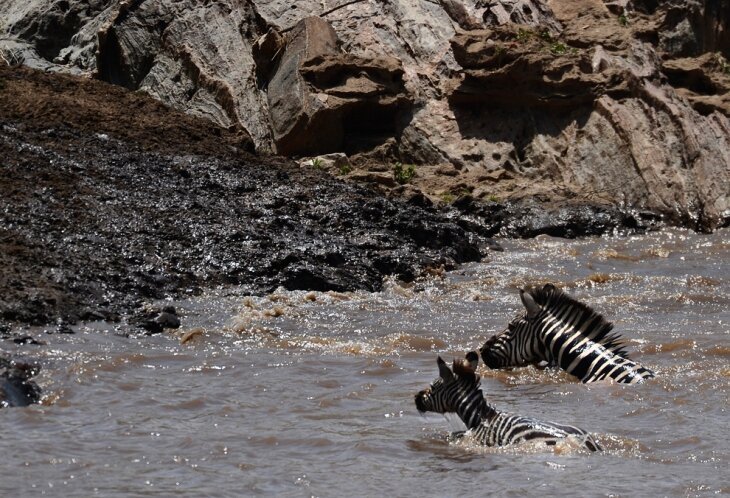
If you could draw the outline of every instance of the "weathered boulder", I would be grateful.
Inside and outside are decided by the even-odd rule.
[[[727,118],[719,113],[698,114],[669,86],[662,83],[659,60],[646,45],[634,41],[625,55],[611,54],[600,46],[591,51],[566,46],[550,37],[520,29],[500,29],[461,33],[452,40],[454,54],[463,69],[452,83],[451,103],[456,121],[462,121],[461,130],[469,130],[475,104],[482,104],[481,114],[494,113],[495,109],[515,109],[519,122],[529,118],[533,123],[529,137],[519,137],[525,130],[515,126],[517,134],[504,129],[500,134],[514,144],[522,144],[511,165],[502,164],[522,186],[523,196],[546,192],[558,183],[575,197],[590,191],[591,197],[610,203],[656,211],[670,220],[700,229],[721,225],[727,222],[730,206],[728,191],[730,180],[728,169],[730,137]],[[491,131],[482,128],[482,138],[488,143],[500,138]],[[664,65],[680,73],[682,67],[676,62],[669,62]],[[526,185],[529,178],[544,189]]]
[[[556,20],[549,7],[543,1],[527,0],[513,0],[506,2],[483,0],[479,0],[474,4],[474,8],[482,19],[482,26],[497,26],[511,24],[529,26],[540,26],[551,32],[559,32],[562,28],[561,24]],[[448,2],[442,0],[441,5],[448,12],[452,9],[460,9],[468,10],[470,3],[453,0]],[[463,23],[459,23],[459,27],[465,30],[474,29],[479,29],[480,26],[470,28]],[[458,7],[450,7],[450,3],[459,4]]]
[[[679,95],[687,99],[696,111],[704,115],[711,115],[715,110],[725,115],[730,115],[730,63],[718,52],[704,53],[698,57],[668,59],[662,62],[662,70]]]
[[[687,0],[681,1],[633,0],[631,10],[647,16],[648,26],[642,28],[642,35],[656,43],[659,50],[670,57],[678,57],[697,56],[707,52],[720,52],[730,58],[730,3],[725,0]]]
[[[223,127],[242,127],[251,135],[257,147],[267,148],[270,143],[269,121],[265,95],[258,89],[252,45],[255,39],[266,33],[268,26],[259,17],[253,4],[231,0],[204,3],[165,0],[158,2],[116,2],[116,8],[104,14],[106,20],[98,31],[98,45],[95,63],[89,65],[101,79],[133,89],[143,90],[167,104],[198,116],[206,118]]]
[[[0,36],[0,53],[5,52],[9,62],[19,62],[38,69],[53,70],[62,70],[72,72],[91,72],[95,64],[95,53],[97,49],[97,33],[112,13],[119,2],[114,0],[87,0],[81,1],[41,0],[39,1],[5,1],[0,6],[0,33],[4,32],[4,36]]]
[[[403,85],[403,71],[399,60],[390,57],[362,58],[339,52],[340,42],[334,30],[328,22],[318,17],[308,17],[299,22],[287,36],[288,42],[274,74],[268,84],[268,99],[275,146],[278,153],[289,155],[317,154],[338,151],[350,151],[373,146],[395,133],[398,115],[406,110],[409,104]]]

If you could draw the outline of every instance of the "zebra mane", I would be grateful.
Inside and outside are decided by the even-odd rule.
[[[540,306],[549,311],[566,305],[581,311],[580,318],[580,323],[591,322],[591,326],[587,327],[584,335],[593,341],[600,344],[615,355],[629,359],[621,335],[617,333],[610,333],[613,328],[613,324],[605,319],[602,315],[593,310],[590,306],[573,298],[552,284],[546,284],[541,288],[537,287],[529,290],[530,294]]]

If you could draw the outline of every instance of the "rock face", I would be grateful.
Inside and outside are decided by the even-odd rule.
[[[406,110],[408,105],[403,86],[403,71],[399,60],[389,57],[366,59],[339,52],[340,41],[330,24],[318,17],[309,17],[299,22],[288,35],[288,42],[281,56],[276,70],[268,83],[268,99],[275,146],[278,153],[289,155],[310,155],[335,151],[356,151],[375,146],[394,134],[397,116]]]
[[[153,2],[106,0],[4,0],[0,5],[3,36],[0,51],[9,63],[23,62],[50,70],[77,71],[145,92],[176,108],[249,133],[259,150],[294,155],[360,152],[360,166],[397,160],[419,164],[414,184],[432,198],[450,196],[467,188],[475,199],[498,198],[517,202],[538,198],[551,202],[597,203],[658,213],[668,221],[708,230],[730,223],[730,180],[728,176],[730,41],[728,2],[711,0],[458,0],[381,2],[374,0],[284,2],[167,0]]]
[[[588,105],[604,94],[620,99],[631,95],[631,85],[637,80],[630,72],[607,66],[603,71],[594,71],[594,57],[589,53],[574,51],[560,42],[554,41],[549,33],[511,27],[492,30],[471,31],[457,34],[450,40],[455,59],[462,69],[448,86],[449,101],[456,107],[464,105],[483,105],[494,107],[561,111]]]
[[[730,64],[721,56],[716,53],[706,53],[698,57],[691,57],[671,59],[662,62],[662,69],[671,84],[676,87],[677,94],[685,98],[698,113],[708,116],[717,111],[726,115],[730,114]]]
[[[713,112],[706,116],[699,114],[670,87],[663,82],[653,53],[645,51],[644,45],[634,41],[627,49],[631,60],[613,55],[601,47],[589,51],[569,48],[540,33],[512,29],[464,33],[451,39],[456,60],[464,68],[452,84],[451,101],[459,119],[465,106],[478,106],[519,116],[518,122],[504,115],[499,122],[514,124],[501,132],[518,146],[516,157],[508,159],[519,174],[513,175],[518,182],[534,177],[537,188],[530,186],[525,190],[531,194],[544,193],[556,183],[577,194],[589,193],[593,198],[668,214],[682,224],[695,227],[718,226],[727,220],[730,153],[729,122],[723,114]],[[484,126],[472,131],[486,137],[489,143],[493,127]],[[533,122],[530,128],[519,127],[528,119]],[[525,139],[510,130],[533,135]]]

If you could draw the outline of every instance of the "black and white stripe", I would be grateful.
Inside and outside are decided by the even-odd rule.
[[[526,311],[511,322],[503,332],[490,338],[480,349],[482,359],[490,369],[522,366],[544,362],[556,366],[577,377],[584,383],[598,381],[609,378],[621,383],[636,383],[654,377],[654,373],[629,359],[618,334],[609,334],[614,326],[585,304],[575,300],[550,283],[541,288],[528,291],[521,290],[520,295]]]
[[[419,412],[457,413],[466,426],[471,436],[481,444],[488,446],[505,446],[532,440],[542,441],[547,445],[555,445],[559,439],[571,436],[578,438],[586,448],[593,451],[602,449],[589,433],[577,427],[546,422],[526,417],[499,412],[486,401],[480,386],[480,376],[475,372],[479,356],[474,352],[469,352],[466,357],[466,362],[454,362],[452,371],[439,356],[438,361],[440,377],[433,382],[429,389],[419,392],[414,399]]]

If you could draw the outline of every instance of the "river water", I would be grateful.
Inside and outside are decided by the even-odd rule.
[[[505,252],[492,254],[484,261],[408,285],[389,282],[384,292],[351,294],[280,292],[261,298],[246,298],[229,289],[175,304],[183,318],[183,330],[151,337],[127,336],[123,325],[81,324],[74,335],[34,333],[48,342],[46,346],[0,344],[4,352],[40,360],[45,368],[38,380],[47,394],[42,405],[0,411],[0,496],[144,496],[449,496],[497,494],[501,496],[708,496],[730,492],[730,418],[727,410],[730,381],[730,230],[704,235],[674,229],[644,236],[569,240],[547,238],[504,242]],[[530,367],[508,371],[482,371],[484,393],[498,409],[582,427],[594,433],[606,451],[592,455],[567,444],[551,449],[528,445],[507,449],[483,449],[467,442],[448,443],[446,434],[461,427],[457,419],[417,414],[412,397],[437,376],[436,357],[460,358],[506,324],[521,307],[517,292],[523,285],[551,281],[601,312],[627,340],[631,357],[657,372],[657,378],[642,385],[580,384],[564,373]]]

